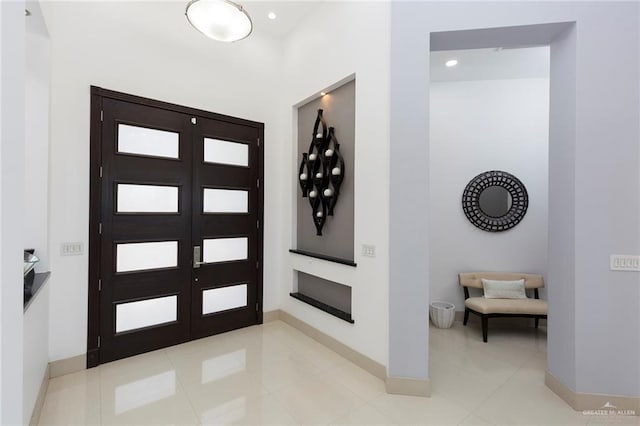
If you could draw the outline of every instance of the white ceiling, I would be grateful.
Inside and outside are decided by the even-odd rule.
[[[213,43],[219,43],[206,38],[189,25],[185,15],[185,11],[188,0],[153,0],[121,1],[99,0],[85,0],[76,2],[77,19],[100,19],[103,23],[108,22],[116,32],[118,27],[123,26],[134,29],[138,32],[163,40],[172,39],[172,42],[193,42],[194,36],[201,37]],[[253,31],[249,39],[265,37],[272,38],[283,38],[324,0],[274,1],[255,0],[249,1],[236,0],[249,14],[253,23]],[[58,0],[39,0],[54,8]],[[274,12],[278,16],[274,21],[267,18],[269,12]]]
[[[431,52],[431,65],[430,74],[432,82],[483,80],[529,78],[549,78],[550,59],[548,46],[511,49],[488,48],[480,49],[438,51]],[[445,62],[451,59],[459,60],[455,67],[446,67]]]
[[[256,35],[267,34],[278,37],[283,37],[296,27],[301,20],[313,12],[313,10],[323,1],[313,0],[291,1],[258,1],[238,1],[248,12],[254,24],[254,32]],[[274,12],[278,17],[274,20],[270,20],[267,16],[269,12]]]
[[[164,0],[124,1],[86,0],[75,3],[75,8],[65,10],[74,15],[70,19],[79,19],[88,21],[98,20],[116,30],[121,26],[154,39],[161,43],[179,44],[185,48],[197,50],[231,47],[233,45],[209,40],[190,26],[184,14],[188,0]],[[549,46],[512,49],[478,49],[437,51],[431,52],[431,78],[433,82],[444,81],[520,78],[543,78],[549,76]],[[253,33],[249,38],[238,43],[257,41],[262,38],[274,39],[283,39],[325,0],[274,1],[258,0],[238,1],[250,15],[254,25]],[[456,67],[448,68],[444,66],[445,61],[454,58],[460,62]],[[271,20],[266,16],[270,11],[277,14],[276,20]],[[39,0],[55,7],[56,0]],[[41,19],[36,12],[32,20]],[[30,6],[37,11],[32,2]]]

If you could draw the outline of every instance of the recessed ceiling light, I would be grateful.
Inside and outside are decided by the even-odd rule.
[[[272,12],[269,12],[268,15],[267,15],[270,20],[275,20],[277,17],[276,13]]]
[[[321,96],[325,96],[326,94],[327,93],[323,91],[321,92],[320,93]]]
[[[445,62],[445,66],[448,67],[453,67],[457,65],[458,64],[458,60],[454,59],[450,59]]]

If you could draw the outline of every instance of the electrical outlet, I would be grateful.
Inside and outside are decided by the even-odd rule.
[[[364,244],[362,246],[362,255],[368,257],[375,257],[375,249],[376,249],[374,245],[370,245]]]
[[[74,256],[83,254],[83,243],[79,242],[66,242],[61,244],[61,256]]]
[[[615,271],[640,271],[640,256],[634,255],[610,255],[610,270]]]

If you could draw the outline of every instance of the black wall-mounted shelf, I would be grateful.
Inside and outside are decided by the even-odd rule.
[[[345,265],[355,267],[358,265],[351,260],[340,258],[319,254],[314,253],[301,250],[294,249],[290,249],[289,252],[297,254],[315,258],[328,261]]]
[[[348,313],[331,306],[312,298],[300,293],[290,293],[290,296],[298,300],[308,304],[327,313],[347,322],[354,324],[355,322],[352,318],[350,313]]]
[[[25,292],[23,302],[23,312],[25,312],[37,295],[43,286],[48,280],[50,276],[50,272],[46,272],[42,273],[35,273],[33,284],[29,293]]]

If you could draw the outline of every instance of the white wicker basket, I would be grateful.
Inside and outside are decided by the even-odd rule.
[[[430,305],[429,311],[431,320],[436,327],[441,328],[449,328],[452,326],[455,319],[455,305],[447,302],[437,301],[433,301]]]

